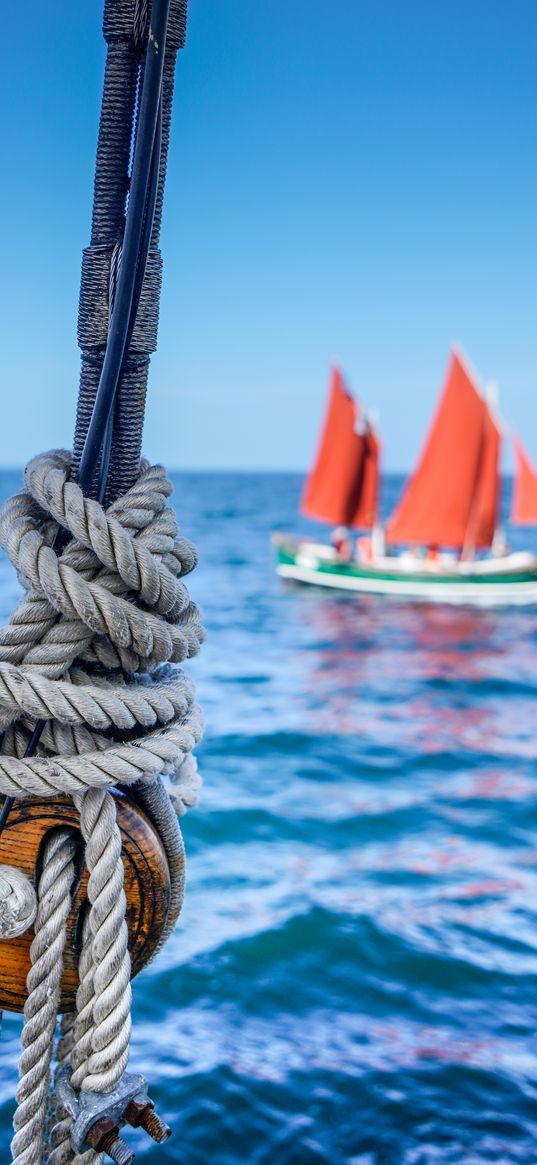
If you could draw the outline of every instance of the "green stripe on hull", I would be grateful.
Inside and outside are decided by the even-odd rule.
[[[330,576],[412,584],[455,584],[459,587],[465,585],[502,584],[503,586],[516,583],[537,583],[537,570],[522,571],[465,573],[445,572],[436,573],[425,571],[391,571],[354,563],[333,563],[319,559],[310,569],[316,573]],[[278,547],[277,560],[281,565],[300,566],[300,558]]]

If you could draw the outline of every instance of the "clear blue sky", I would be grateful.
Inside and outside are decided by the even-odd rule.
[[[484,379],[499,380],[503,413],[524,435],[537,460],[537,6],[531,0],[190,0],[187,47],[180,56],[163,239],[165,269],[158,354],[152,362],[146,433],[147,453],[176,467],[303,468],[311,456],[325,395],[329,362],[336,359],[363,400],[380,411],[387,467],[406,468],[416,453],[444,371],[450,340],[460,340]],[[81,249],[89,239],[92,178],[104,54],[100,0],[29,2],[21,8],[10,4],[3,15],[4,52],[0,81],[4,162],[0,196],[3,242],[0,463],[20,464],[35,451],[71,442],[79,362],[75,333]]]

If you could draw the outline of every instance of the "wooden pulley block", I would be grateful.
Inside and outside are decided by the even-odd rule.
[[[127,901],[127,917],[133,977],[141,970],[154,953],[166,922],[170,905],[171,881],[167,858],[158,833],[142,809],[122,795],[117,795],[117,818],[122,838],[125,892]],[[56,798],[15,802],[0,840],[0,865],[17,866],[34,884],[46,836],[52,829],[71,828],[80,833],[77,812],[71,800],[61,796]],[[0,1010],[22,1011],[26,998],[26,979],[30,966],[29,952],[34,933],[32,927],[19,937],[0,941]],[[73,1010],[78,983],[78,963],[83,917],[88,905],[86,892],[88,873],[83,864],[83,840],[80,834],[80,873],[68,922],[61,992],[61,1011]]]

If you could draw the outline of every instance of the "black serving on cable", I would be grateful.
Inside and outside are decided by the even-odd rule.
[[[132,292],[132,301],[126,336],[123,345],[123,354],[127,353],[136,321],[136,317],[142,290],[151,240],[158,188],[160,165],[162,126],[161,102],[159,99],[156,127],[151,156],[149,180],[145,210]],[[103,503],[106,490],[113,439],[114,415],[114,405],[121,372],[121,367],[113,389],[109,410],[105,412],[106,420],[104,434],[100,447],[99,478],[97,494],[99,502]],[[84,490],[81,477],[87,443],[88,443],[106,366],[106,351],[100,384],[76,479]],[[111,331],[114,321],[114,311],[120,285],[119,276],[110,326]],[[123,263],[123,249],[120,268],[120,275]]]
[[[97,465],[100,459],[109,418],[112,414],[124,359],[132,332],[144,277],[157,193],[160,151],[159,134],[161,95],[166,33],[170,0],[154,0],[152,13],[133,160],[129,198],[118,278],[100,381],[76,477],[84,493],[91,493]],[[148,206],[148,197],[153,194],[153,207]],[[145,244],[145,256],[141,253]]]

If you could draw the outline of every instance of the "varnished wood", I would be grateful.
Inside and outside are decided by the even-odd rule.
[[[138,973],[153,954],[166,921],[170,902],[170,875],[166,856],[157,833],[144,812],[123,797],[117,796],[118,821],[122,838],[130,948],[134,975]],[[64,797],[15,803],[0,841],[0,863],[16,866],[25,872],[35,884],[36,867],[46,834],[53,828],[70,827],[78,831],[78,817],[72,802]],[[0,941],[0,1010],[22,1011],[26,997],[26,977],[30,967],[29,950],[34,933],[33,929],[16,939]],[[62,985],[61,1011],[72,1010],[78,983],[77,961],[82,912],[87,908],[87,871],[81,869],[68,926]]]

